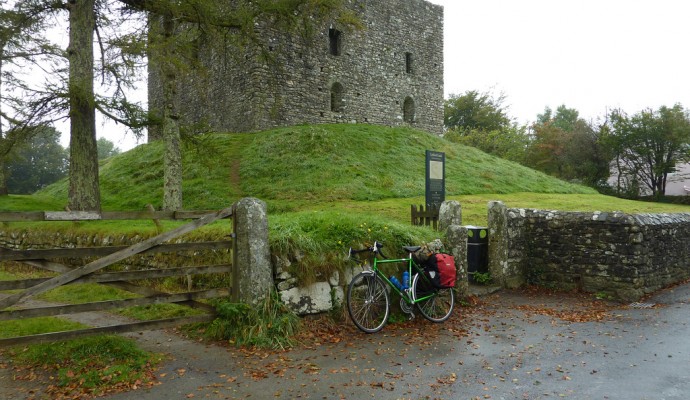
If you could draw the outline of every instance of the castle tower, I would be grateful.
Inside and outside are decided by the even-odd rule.
[[[392,126],[409,126],[437,134],[443,131],[443,8],[423,0],[352,0],[349,5],[361,18],[363,30],[351,30],[332,24],[323,27],[317,35],[308,39],[294,35],[281,34],[263,27],[264,45],[244,49],[242,55],[235,49],[212,45],[202,49],[200,57],[207,70],[183,80],[178,90],[181,115],[186,123],[205,123],[218,132],[248,132],[298,124],[345,123],[365,123]],[[155,73],[149,72],[149,103],[154,111],[160,104],[160,82]]]

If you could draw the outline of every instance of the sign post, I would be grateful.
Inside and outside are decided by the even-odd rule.
[[[439,208],[442,202],[445,201],[445,153],[428,150],[426,150],[426,207],[432,207]]]

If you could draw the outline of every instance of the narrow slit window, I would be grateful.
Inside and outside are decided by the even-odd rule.
[[[413,72],[413,57],[412,53],[408,52],[406,53],[405,54],[405,70],[407,74],[412,74]]]
[[[332,85],[331,90],[331,111],[341,113],[344,109],[344,102],[343,97],[344,89],[341,84],[336,82]]]
[[[330,50],[330,54],[336,56],[340,56],[342,49],[342,35],[341,31],[331,28],[329,31]]]
[[[414,100],[410,97],[407,97],[403,104],[403,118],[404,122],[409,123],[414,123],[416,118],[415,113],[416,113]]]

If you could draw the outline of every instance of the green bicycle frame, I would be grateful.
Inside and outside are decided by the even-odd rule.
[[[436,295],[435,291],[428,295],[415,299],[412,292],[413,274],[413,266],[416,273],[420,275],[418,279],[423,279],[431,285],[431,283],[422,270],[413,260],[411,256],[407,258],[391,259],[383,259],[379,260],[377,256],[373,258],[373,271],[380,277],[402,298],[409,304],[414,304],[417,302],[425,300]],[[378,264],[393,264],[396,263],[407,263],[408,272],[410,281],[407,290],[399,290],[382,271],[378,268]]]

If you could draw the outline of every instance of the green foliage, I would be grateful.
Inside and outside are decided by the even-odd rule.
[[[453,129],[447,132],[444,136],[449,141],[467,146],[473,147],[492,155],[507,160],[519,163],[524,164],[526,154],[526,150],[530,143],[530,138],[526,132],[526,128],[515,125],[504,129],[487,131],[478,129],[461,130],[459,129]]]
[[[555,115],[551,108],[547,106],[543,114],[538,114],[536,125],[543,125],[550,124],[564,132],[572,132],[575,128],[576,124],[581,120],[579,117],[579,112],[575,109],[568,108],[564,105],[560,105],[556,110]]]
[[[655,197],[664,196],[668,174],[674,172],[677,164],[690,161],[690,115],[681,105],[677,104],[671,108],[663,106],[656,110],[647,109],[631,116],[619,111],[612,112],[610,116],[611,122],[608,143],[612,152],[615,156],[617,172],[634,182],[638,182]],[[620,185],[616,188],[619,192],[626,189]]]
[[[597,292],[594,297],[598,300],[603,300],[605,301],[614,300],[615,298],[612,294],[605,292]]]
[[[97,141],[98,155],[98,159],[101,160],[120,154],[121,150],[117,147],[116,147],[114,143],[109,140],[105,138],[99,138]]]
[[[36,129],[36,134],[29,140],[14,146],[13,156],[7,166],[8,175],[7,184],[9,193],[22,194],[30,194],[65,177],[68,169],[68,152],[59,144],[60,132],[52,128],[46,128]]]
[[[207,335],[212,338],[226,340],[237,346],[255,346],[264,348],[283,349],[293,345],[292,338],[300,326],[300,318],[288,309],[281,301],[276,292],[272,292],[261,302],[255,306],[246,304],[232,303],[225,300],[216,300],[214,305],[218,313],[218,318],[212,322],[206,331]]]
[[[480,272],[473,272],[472,274],[474,282],[475,282],[482,285],[487,285],[492,282],[492,278],[489,272],[484,273]]]
[[[500,95],[494,98],[491,93],[480,93],[474,90],[470,90],[461,95],[453,94],[444,102],[444,124],[446,128],[461,131],[477,130],[486,132],[497,131],[501,131],[511,127],[512,123],[507,114],[507,109],[503,104],[506,96]]]
[[[538,115],[537,122],[532,127],[532,137],[525,151],[524,164],[548,174],[565,180],[580,182],[592,187],[599,188],[605,186],[610,173],[610,163],[612,158],[605,144],[606,130],[601,127],[596,127],[580,118],[577,110],[560,105],[554,114],[551,109],[547,107],[543,114]]]
[[[115,336],[96,336],[83,339],[30,346],[20,351],[16,349],[11,352],[16,365],[28,367],[42,367],[54,371],[56,379],[49,391],[62,393],[75,389],[96,396],[100,396],[108,392],[109,388],[120,386],[129,387],[133,385],[144,385],[153,380],[151,370],[160,361],[160,357],[137,348],[136,344],[133,340]]]

